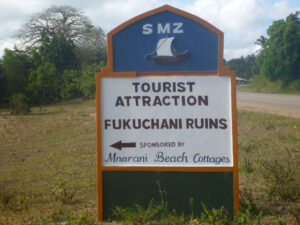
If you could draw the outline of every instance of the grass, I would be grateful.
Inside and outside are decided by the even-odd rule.
[[[297,81],[292,82],[288,85],[284,86],[282,81],[278,80],[279,81],[271,81],[264,76],[262,75],[257,75],[252,78],[252,79],[250,84],[246,86],[240,88],[237,90],[244,91],[252,92],[265,93],[278,93],[287,94],[300,95],[300,80],[295,80]]]
[[[33,108],[31,114],[18,116],[5,113],[0,113],[0,224],[96,224],[96,129],[94,100],[79,102],[71,102],[43,107],[41,114],[38,108]],[[133,224],[158,224],[255,224],[300,224],[300,204],[299,195],[290,195],[291,191],[299,190],[300,174],[300,120],[288,117],[243,111],[238,111],[238,126],[240,175],[239,179],[241,196],[241,212],[233,221],[227,217],[223,209],[207,209],[201,218],[195,218],[191,215],[178,215],[174,212],[166,213],[162,205],[152,205],[146,208],[137,206],[132,209],[125,209],[117,208],[115,220],[119,218],[122,223]],[[285,186],[279,188],[288,192],[281,197],[282,192],[278,191],[276,180],[272,171],[279,171],[284,176],[289,175]],[[160,212],[164,213],[162,217],[158,216]]]

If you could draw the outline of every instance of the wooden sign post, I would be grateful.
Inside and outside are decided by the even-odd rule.
[[[164,190],[167,195],[168,207],[179,212],[189,213],[189,199],[194,199],[194,213],[202,212],[201,203],[209,207],[219,208],[223,206],[230,212],[237,212],[239,206],[236,107],[235,73],[223,65],[223,33],[216,28],[200,18],[170,6],[165,5],[129,20],[108,33],[108,66],[96,75],[97,139],[97,172],[98,220],[108,219],[111,214],[111,209],[116,206],[131,207],[137,204],[145,206],[152,199],[159,202],[161,197],[158,190]]]

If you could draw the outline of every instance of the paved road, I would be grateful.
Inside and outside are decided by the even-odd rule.
[[[300,96],[294,95],[272,94],[254,93],[237,91],[237,100],[238,108],[243,109],[273,113],[289,116],[300,118]]]

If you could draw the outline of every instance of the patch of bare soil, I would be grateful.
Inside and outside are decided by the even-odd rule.
[[[300,118],[300,108],[296,106],[291,106],[270,104],[257,102],[251,101],[246,101],[242,102],[238,102],[237,106],[239,110],[240,109],[247,110],[256,112],[260,112],[276,114],[290,117],[299,118]]]

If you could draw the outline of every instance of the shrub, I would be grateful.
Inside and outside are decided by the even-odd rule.
[[[217,224],[228,225],[232,224],[232,220],[228,214],[228,213],[223,206],[219,209],[214,209],[216,208],[210,209],[208,209],[202,202],[202,207],[204,211],[201,215],[200,222],[200,224]]]
[[[300,186],[296,179],[296,168],[291,166],[291,153],[287,150],[288,154],[287,165],[285,165],[281,162],[277,160],[270,161],[262,160],[261,164],[262,168],[261,173],[263,177],[266,181],[267,191],[267,195],[271,198],[278,198],[286,201],[288,200],[293,201],[298,199],[300,195]]]
[[[290,83],[288,89],[293,92],[297,92],[300,91],[300,79],[296,80]]]
[[[13,114],[29,114],[31,110],[30,111],[30,106],[28,105],[26,96],[24,94],[20,93],[17,93],[11,96],[9,104],[10,104],[11,112]]]

